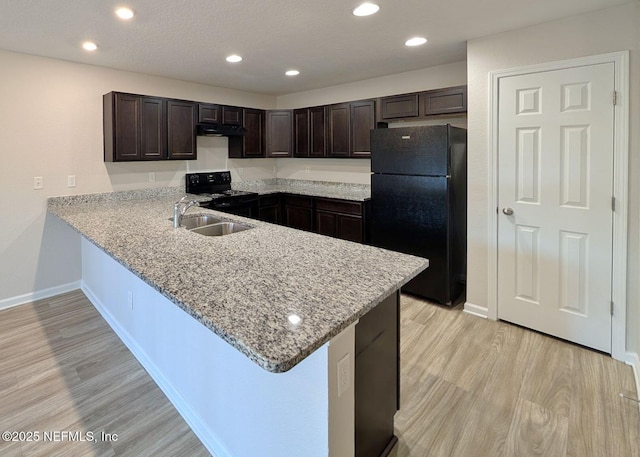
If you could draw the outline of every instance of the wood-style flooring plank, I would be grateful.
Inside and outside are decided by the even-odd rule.
[[[99,438],[101,432],[117,434],[119,440],[93,442],[64,440],[14,443],[0,441],[0,456],[121,456],[138,456],[143,455],[166,456],[182,455],[207,456],[207,451],[154,382],[80,291],[70,293],[9,309],[0,312],[0,430],[79,432],[83,437],[89,431]]]
[[[504,453],[504,457],[516,456],[521,457],[566,457],[568,419],[565,417],[528,400],[521,398],[516,406],[512,423],[508,434]]]
[[[403,295],[401,302],[401,350],[402,408],[396,415],[396,433],[400,439],[392,457],[431,457],[435,456],[472,457],[558,456],[565,457],[640,457],[640,416],[636,403],[618,397],[620,392],[636,398],[635,383],[631,368],[603,354],[504,322],[494,322],[463,314],[459,308],[451,309]],[[446,399],[440,403],[435,398],[439,395]]]

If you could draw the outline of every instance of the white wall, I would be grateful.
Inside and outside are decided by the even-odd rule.
[[[431,67],[419,70],[330,87],[285,95],[277,97],[277,108],[290,109],[323,105],[404,93],[414,92],[466,84],[466,61]],[[277,177],[281,178],[366,184],[370,184],[370,159],[294,159],[282,158],[277,160]],[[440,118],[428,122],[440,124],[449,122],[458,125],[465,125],[465,118]]]
[[[78,242],[53,218],[46,218],[46,197],[180,184],[186,171],[224,169],[229,167],[225,138],[198,138],[199,156],[198,161],[177,161],[138,163],[103,163],[102,95],[112,90],[200,101],[206,101],[268,109],[275,107],[275,97],[255,94],[57,60],[0,51],[0,211],[0,308],[38,297],[32,293],[80,280]],[[33,190],[33,179],[36,175],[44,177],[44,190]],[[66,188],[67,175],[76,175],[76,188]],[[155,172],[156,182],[148,182],[148,172]]]
[[[487,187],[488,159],[489,72],[493,71],[546,62],[630,49],[630,114],[629,207],[628,274],[627,349],[640,354],[639,264],[640,146],[640,91],[638,87],[640,76],[640,3],[633,3],[470,41],[468,45],[468,100],[469,180],[467,301],[486,308],[488,295],[487,272],[488,259],[487,247],[489,215],[487,209],[490,191]]]

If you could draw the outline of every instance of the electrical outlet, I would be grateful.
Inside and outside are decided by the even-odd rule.
[[[350,388],[351,382],[351,378],[350,374],[351,370],[351,357],[348,352],[337,364],[338,386],[338,397],[340,397]]]
[[[43,177],[34,177],[34,189],[43,189],[44,185],[43,181]]]
[[[149,182],[155,182],[156,180],[156,176],[154,172],[149,172],[148,177]]]
[[[128,291],[127,294],[127,302],[129,307],[133,310],[133,293],[130,291]]]
[[[67,178],[67,187],[75,187],[76,185],[76,176],[74,175],[68,175]]]

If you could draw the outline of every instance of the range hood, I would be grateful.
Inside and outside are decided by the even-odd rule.
[[[238,125],[222,124],[198,124],[197,127],[196,132],[198,136],[240,136],[245,135],[246,131],[244,127]]]

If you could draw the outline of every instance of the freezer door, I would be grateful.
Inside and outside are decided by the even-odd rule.
[[[446,176],[448,172],[448,125],[435,126],[376,129],[371,131],[371,166],[374,173],[431,176]]]
[[[429,259],[430,267],[405,286],[402,290],[444,303],[451,300],[447,291],[449,283],[448,217],[448,195],[449,177],[428,177],[372,174],[371,222],[371,241],[373,245]]]

